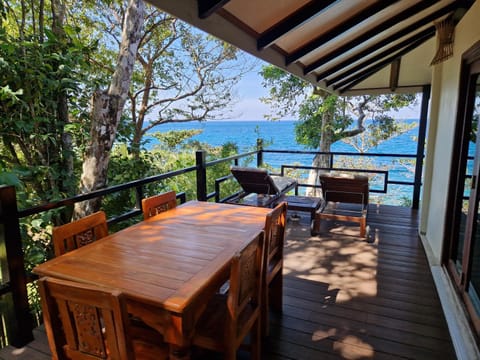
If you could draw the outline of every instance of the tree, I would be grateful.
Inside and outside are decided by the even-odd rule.
[[[340,140],[353,137],[369,130],[371,143],[373,146],[399,132],[400,129],[395,121],[388,113],[414,103],[416,99],[415,94],[366,95],[357,97],[340,97],[312,85],[271,65],[262,67],[263,86],[269,88],[269,95],[261,100],[271,106],[274,113],[266,117],[273,119],[284,117],[288,115],[296,115],[300,121],[295,127],[297,143],[303,144],[312,149],[316,149],[322,152],[330,152],[332,144]],[[312,167],[326,168],[330,167],[330,156],[319,154],[314,157]],[[308,184],[318,184],[318,171],[312,170],[309,174]],[[371,125],[366,126],[366,119],[372,119]]]
[[[231,106],[233,98],[233,88],[243,74],[251,68],[250,64],[236,48],[201,32],[163,12],[154,7],[147,6],[144,27],[137,54],[137,59],[128,96],[128,107],[121,130],[130,143],[130,151],[138,156],[145,134],[160,125],[171,122],[202,121],[212,119],[222,118]],[[104,39],[111,39],[110,42],[119,43],[121,24],[118,20],[123,12],[121,8],[115,9],[111,7],[103,10]]]
[[[2,18],[2,26],[0,33],[0,170],[22,176],[26,200],[34,202],[43,201],[50,201],[66,195],[71,195],[76,187],[73,175],[73,148],[68,129],[70,125],[68,96],[77,90],[83,78],[79,70],[82,66],[84,49],[81,44],[75,43],[67,33],[73,34],[73,29],[65,25],[65,9],[61,1],[53,0],[48,7],[46,3],[9,1],[3,2],[0,11]]]
[[[119,49],[125,48],[124,39],[136,39],[137,50],[133,64],[133,51],[129,60],[130,83],[122,82],[122,102],[125,106],[124,111],[118,105],[115,111],[115,119],[103,119],[101,123],[95,120],[98,116],[94,107],[92,123],[92,144],[84,161],[80,192],[91,191],[105,186],[108,166],[108,153],[113,145],[115,136],[119,135],[123,141],[129,141],[129,150],[138,160],[145,134],[157,126],[169,122],[199,121],[218,118],[224,115],[232,103],[233,94],[232,88],[248,67],[238,64],[238,51],[230,45],[199,32],[153,7],[147,6],[144,26],[138,25],[127,30],[123,25],[129,12],[124,9],[123,4],[119,2],[109,6],[98,8],[95,17],[100,17],[104,21],[99,22],[103,30],[94,33],[104,35],[99,42],[100,46],[101,59],[111,61],[115,53],[112,49],[111,43],[120,44]],[[98,208],[98,203],[90,202],[82,204],[83,209],[77,208],[78,215],[82,215]],[[117,65],[108,66],[95,62],[95,68],[107,74],[113,69],[119,70]],[[107,123],[112,125],[107,126],[110,137],[107,142],[102,140],[101,125]],[[103,116],[114,113],[111,109],[103,112]],[[105,91],[100,102],[104,102]],[[99,99],[98,92],[94,99]],[[108,76],[101,76],[102,80]],[[112,85],[107,88],[111,91]]]
[[[92,103],[91,128],[91,141],[86,150],[83,162],[82,173],[80,181],[80,192],[89,192],[106,186],[107,175],[109,159],[125,104],[127,98],[138,48],[141,39],[145,10],[144,0],[129,0],[127,9],[125,13],[124,24],[116,66],[109,87],[104,90],[99,89],[93,94]],[[77,203],[75,207],[75,213],[77,217],[82,217],[99,209],[101,199]]]
[[[30,1],[8,0],[0,3],[0,69],[1,122],[0,127],[0,164],[3,179],[13,183],[17,174],[29,189],[24,193],[33,201],[50,201],[56,198],[92,191],[106,186],[110,156],[113,148],[123,142],[129,145],[125,149],[137,158],[143,146],[145,133],[165,122],[203,120],[222,117],[231,105],[234,97],[233,88],[238,79],[248,68],[247,61],[239,61],[239,52],[231,46],[198,31],[151,6],[145,7],[143,0],[112,0],[101,2],[70,2],[66,0]],[[77,216],[82,216],[98,208],[100,204],[100,199],[81,204],[76,208]]]

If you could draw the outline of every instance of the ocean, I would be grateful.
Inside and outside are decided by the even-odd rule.
[[[302,150],[308,150],[302,145],[296,143],[294,128],[296,122],[292,120],[272,121],[265,120],[239,121],[217,121],[178,123],[168,123],[156,128],[155,131],[159,131],[163,132],[171,130],[199,129],[203,132],[191,139],[207,143],[213,146],[219,146],[227,142],[233,142],[237,144],[241,152],[252,148],[256,143],[258,136],[271,143],[268,148],[275,149]],[[416,152],[416,141],[415,139],[418,135],[418,126],[409,131],[399,136],[393,138],[368,151],[374,153],[380,153],[393,152],[403,154],[411,154]],[[332,151],[344,151],[348,152],[355,151],[353,147],[342,142],[338,142],[333,145]],[[418,120],[410,119],[402,120],[409,123],[418,123]]]
[[[311,150],[295,142],[295,121],[291,120],[274,121],[262,120],[251,121],[215,121],[180,123],[173,123],[162,125],[154,130],[163,132],[173,130],[199,129],[203,131],[191,139],[207,143],[213,146],[219,146],[229,142],[236,143],[240,152],[250,151],[254,148],[258,137],[262,138],[267,144],[266,149],[283,150]],[[367,153],[415,154],[417,147],[418,127],[417,125],[407,132],[383,142],[376,147],[370,149]],[[407,163],[397,163],[394,158],[376,158],[372,160],[376,166],[389,167],[389,179],[396,181],[413,181],[412,167]],[[314,155],[278,154],[264,153],[264,161],[275,169],[279,169],[281,164],[292,164],[311,165]],[[394,194],[387,196],[383,195],[382,203],[398,204],[404,198],[411,198],[412,186],[389,185],[389,193]],[[332,145],[332,151],[347,152],[357,152],[352,146],[340,141]],[[384,185],[382,180],[377,185],[373,184],[373,190],[379,190]],[[408,119],[403,121],[419,125],[418,120]]]

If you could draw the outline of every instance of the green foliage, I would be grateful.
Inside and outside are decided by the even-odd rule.
[[[314,94],[303,101],[299,107],[299,122],[295,124],[296,141],[300,144],[302,144],[309,148],[314,149],[318,148],[322,137],[327,132],[331,134],[333,142],[340,140],[344,131],[348,129],[353,123],[353,117],[345,113],[344,105],[340,98],[334,95],[329,95],[325,97],[319,96]],[[332,122],[324,123],[324,113],[328,113],[334,118]]]
[[[298,108],[299,104],[307,98],[306,90],[312,87],[304,81],[272,65],[266,65],[261,68],[260,74],[263,78],[262,86],[269,88],[269,96],[261,99],[261,101],[271,106],[274,113],[264,116],[269,119],[278,119],[294,113]]]
[[[189,130],[180,130],[163,132],[156,132],[151,134],[151,136],[157,139],[161,143],[155,147],[171,151],[178,150],[181,145],[187,140],[197,135],[202,133],[202,130],[196,129]]]
[[[196,130],[182,130],[180,131],[171,131],[164,133],[156,133],[155,136],[161,143],[146,151],[141,151],[140,156],[135,156],[129,152],[125,144],[118,144],[114,149],[111,156],[109,174],[109,185],[120,184],[144,178],[195,165],[195,150],[207,150],[207,161],[228,157],[238,153],[238,147],[232,143],[227,143],[219,147],[214,147],[190,140],[200,131]],[[171,190],[178,192],[186,192],[187,199],[196,199],[196,176],[194,171],[169,179],[144,186],[144,197]],[[111,216],[115,216],[130,210],[135,206],[136,195],[132,190],[109,195],[102,200],[102,208]],[[208,168],[207,176],[208,192],[214,191],[214,185],[215,179],[224,176],[229,173],[229,163],[222,163]],[[227,195],[239,189],[234,183],[226,183],[221,188]]]
[[[65,159],[70,156],[72,149],[64,147],[63,138],[74,127],[69,127],[59,115],[59,97],[81,92],[83,57],[85,48],[71,38],[59,38],[46,26],[41,38],[36,29],[24,28],[23,38],[18,38],[20,30],[10,25],[8,32],[4,27],[0,33],[0,152],[5,171],[20,175],[25,191],[29,194],[28,199],[34,202],[51,200],[68,195],[64,192],[75,187],[75,179],[70,172],[66,172]],[[74,35],[75,31],[67,27],[67,35]],[[14,17],[13,13],[8,13],[7,17]]]
[[[268,115],[269,118],[283,117],[287,115],[295,115],[299,120],[295,128],[297,142],[313,149],[319,148],[321,143],[325,144],[323,150],[337,141],[368,132],[370,141],[374,145],[396,134],[398,128],[394,118],[386,114],[395,111],[412,104],[416,102],[416,94],[402,94],[350,97],[339,97],[314,87],[303,80],[293,76],[278,68],[270,65],[262,67],[263,86],[269,88],[269,97],[261,99],[264,103],[271,105],[273,115]],[[364,123],[366,119],[373,119],[366,127]]]

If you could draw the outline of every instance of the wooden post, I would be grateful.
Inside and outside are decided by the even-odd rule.
[[[431,86],[426,84],[423,88],[422,100],[420,118],[418,138],[415,170],[414,181],[414,186],[412,200],[412,209],[419,209],[420,195],[422,183],[422,178],[424,155],[426,132],[427,126],[428,104],[429,103]]]
[[[9,282],[11,291],[11,299],[8,294],[4,297],[9,297],[12,304],[6,306],[12,309],[13,313],[6,325],[10,344],[16,347],[22,347],[33,340],[33,322],[31,316],[28,302],[27,285],[24,263],[24,255],[22,249],[22,241],[21,239],[15,188],[12,186],[0,186],[0,244],[4,246],[8,271],[8,279],[2,279],[2,282]]]
[[[257,167],[259,168],[263,166],[263,140],[260,138],[258,138],[257,141]]]
[[[202,150],[198,150],[200,151],[196,151],[196,165],[197,169],[196,173],[197,189],[197,200],[202,201],[207,201],[207,185],[206,162],[206,152]]]

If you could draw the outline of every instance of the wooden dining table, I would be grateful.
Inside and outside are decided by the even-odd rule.
[[[128,311],[162,334],[165,341],[170,344],[170,359],[188,359],[196,322],[205,308],[209,299],[228,278],[231,260],[234,254],[255,238],[264,228],[265,218],[270,210],[265,208],[207,202],[191,201],[122,230],[90,244],[50,260],[35,267],[34,272],[40,276],[54,277],[104,287],[118,289],[126,295]]]

